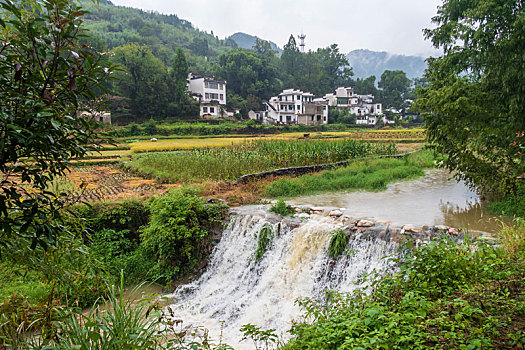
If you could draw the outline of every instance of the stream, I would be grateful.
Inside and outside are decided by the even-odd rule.
[[[323,207],[315,214],[303,214],[285,218],[268,212],[269,205],[246,206],[234,209],[229,222],[213,252],[205,272],[194,282],[180,286],[171,294],[167,295],[171,309],[178,319],[183,320],[182,329],[202,327],[208,330],[210,338],[216,343],[223,342],[237,349],[255,349],[251,341],[242,341],[241,326],[250,323],[265,329],[274,329],[284,339],[290,338],[287,332],[294,320],[300,320],[302,311],[295,301],[304,297],[323,298],[325,290],[331,289],[351,293],[363,276],[374,271],[381,272],[397,268],[386,257],[398,253],[400,235],[405,231],[403,224],[412,224],[423,228],[414,230],[415,240],[425,240],[440,231],[433,225],[444,225],[464,229],[468,228],[469,233],[498,232],[500,219],[487,213],[479,196],[462,183],[452,180],[447,172],[440,170],[429,170],[423,178],[390,184],[384,192],[344,192],[294,198],[293,203],[314,207]],[[343,227],[351,234],[345,253],[335,261],[327,256],[331,233]],[[257,237],[264,227],[272,229],[273,237],[264,255],[257,262],[253,256],[257,248]],[[339,208],[345,215],[329,216],[331,208]],[[362,227],[360,218],[370,218],[371,227]]]

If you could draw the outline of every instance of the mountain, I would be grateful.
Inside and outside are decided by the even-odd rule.
[[[346,56],[352,68],[356,78],[364,78],[375,75],[378,81],[380,78],[382,73],[386,70],[401,70],[405,72],[409,78],[413,79],[422,76],[427,66],[424,57],[418,56],[414,56],[396,55],[385,52],[379,52],[363,49],[353,50]]]
[[[259,37],[248,34],[240,32],[237,32],[226,39],[226,40],[231,39],[236,42],[239,47],[246,49],[252,49],[253,45],[254,45],[256,40]],[[267,42],[269,42],[272,49],[276,51],[280,54],[282,51],[274,42],[270,41]],[[261,40],[265,40],[260,38],[259,38]]]

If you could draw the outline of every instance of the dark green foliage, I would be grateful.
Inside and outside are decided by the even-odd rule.
[[[489,210],[494,213],[499,215],[512,216],[517,216],[525,219],[525,185],[521,184],[517,187],[516,193],[510,194],[503,199],[490,204],[488,207]]]
[[[256,261],[263,257],[267,250],[269,245],[273,239],[274,236],[273,233],[272,227],[268,224],[266,224],[260,231],[257,237],[257,247],[255,252],[255,256],[254,256]]]
[[[251,94],[263,99],[268,99],[279,91],[282,87],[278,79],[277,56],[259,55],[253,52],[241,50],[232,50],[219,56],[217,64],[215,68],[215,73],[218,77],[227,81],[227,85],[228,93],[236,94],[245,99]]]
[[[419,90],[417,106],[425,118],[428,139],[439,152],[446,155],[443,165],[456,173],[470,184],[484,189],[501,192],[513,187],[518,182],[517,177],[525,172],[521,143],[525,126],[525,80],[522,75],[525,68],[523,39],[525,35],[523,20],[525,9],[521,1],[508,0],[492,1],[446,0],[434,18],[435,28],[425,30],[426,37],[432,40],[433,45],[444,50],[443,57],[429,59],[429,67],[425,76],[429,85]]]
[[[161,282],[167,282],[179,277],[196,266],[208,252],[209,229],[215,224],[219,223],[223,216],[226,208],[224,205],[214,204],[207,205],[202,198],[198,197],[194,190],[179,189],[153,199],[148,202],[148,206],[151,212],[151,222],[142,230],[141,239],[141,246],[147,258],[154,262],[153,268],[150,272],[148,277]]]
[[[293,338],[284,349],[413,349],[458,348],[463,349],[520,347],[524,345],[523,326],[522,320],[525,313],[525,298],[520,291],[523,286],[524,260],[523,249],[516,255],[508,255],[501,250],[481,243],[475,244],[467,241],[458,244],[452,240],[441,238],[407,252],[405,256],[398,260],[400,272],[373,279],[370,295],[363,290],[356,290],[352,295],[329,292],[326,300],[304,299],[298,302],[305,310],[306,321],[295,323],[291,331]]]
[[[409,89],[412,84],[411,80],[407,78],[406,73],[400,70],[392,71],[386,70],[381,76],[378,86],[382,89],[380,93],[381,97],[381,100],[387,108],[393,107],[398,109],[402,107],[404,100],[408,98]]]
[[[328,254],[332,259],[337,259],[345,250],[348,243],[349,238],[349,234],[344,230],[338,230],[333,232],[330,241],[329,245]]]
[[[77,112],[85,108],[87,103],[96,99],[95,90],[100,91],[101,84],[114,68],[107,62],[107,56],[99,54],[91,48],[80,45],[78,39],[83,33],[83,13],[81,9],[65,0],[51,1],[7,1],[0,2],[2,44],[0,44],[0,171],[2,178],[0,185],[0,251],[18,240],[27,240],[31,242],[27,248],[35,249],[37,244],[44,248],[56,244],[57,235],[67,229],[59,211],[64,205],[60,193],[50,193],[48,189],[54,178],[66,174],[72,158],[80,158],[99,141],[95,131],[97,123],[77,116]]]
[[[149,210],[144,203],[138,200],[127,200],[120,203],[107,204],[101,203],[97,203],[80,207],[77,209],[80,217],[85,218],[86,222],[86,228],[91,232],[99,232],[105,230],[112,230],[118,232],[126,232],[125,236],[129,239],[138,242],[139,236],[139,229],[148,223],[150,214]]]
[[[168,110],[168,104],[172,99],[170,95],[170,81],[166,65],[159,59],[153,55],[150,48],[146,46],[142,46],[132,42],[116,48],[113,51],[114,54],[113,61],[121,66],[123,71],[119,72],[117,82],[115,83],[117,91],[128,99],[131,110],[134,115],[143,118],[153,118],[166,117]]]

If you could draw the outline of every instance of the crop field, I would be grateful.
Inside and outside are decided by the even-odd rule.
[[[159,184],[154,180],[131,175],[114,166],[88,166],[72,168],[70,173],[66,176],[56,179],[53,185],[56,190],[68,193],[70,200],[93,201],[115,201],[132,198],[147,198],[153,195],[161,194],[172,188],[178,187],[177,185]]]
[[[377,154],[392,154],[396,152],[396,144],[390,143],[374,144],[347,139],[335,140],[296,140],[292,142],[284,140],[256,140],[222,148],[207,148],[188,151],[162,152],[137,155],[133,161],[126,163],[130,168],[140,173],[155,177],[163,182],[178,183],[194,183],[208,180],[215,181],[232,181],[245,174],[276,169],[277,168],[329,163]]]
[[[250,142],[254,140],[295,140],[307,138],[312,139],[349,139],[380,142],[382,141],[391,142],[401,141],[422,142],[425,136],[423,129],[412,129],[408,130],[379,130],[352,132],[292,133],[287,133],[253,137],[242,136],[228,137],[200,138],[180,138],[160,139],[155,142],[149,140],[145,140],[129,143],[131,153],[161,152],[197,149],[202,148],[215,148],[226,147]]]

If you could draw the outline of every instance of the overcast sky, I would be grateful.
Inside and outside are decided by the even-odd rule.
[[[424,40],[422,29],[431,27],[431,20],[443,0],[304,0],[300,1],[272,0],[224,0],[220,1],[200,0],[112,0],[114,4],[156,11],[167,14],[175,14],[187,20],[200,29],[208,32],[212,31],[222,39],[236,32],[244,32],[274,42],[282,48],[291,34],[298,35],[302,30],[306,35],[306,50],[311,50],[337,43],[344,53],[360,48],[400,54],[429,56],[436,53],[429,42]]]

